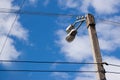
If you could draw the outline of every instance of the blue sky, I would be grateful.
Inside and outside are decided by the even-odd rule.
[[[0,56],[1,61],[2,60],[20,60],[41,61],[62,61],[68,62],[66,61],[83,62],[93,62],[91,49],[88,32],[86,27],[86,23],[83,24],[79,30],[77,35],[74,41],[71,43],[66,42],[65,39],[66,35],[65,30],[68,25],[73,23],[74,22],[76,18],[74,17],[56,16],[38,15],[34,15],[22,14],[20,15],[19,15],[9,36],[6,44]],[[120,33],[119,34],[120,29],[120,25],[116,23],[107,22],[110,21],[119,22],[120,20],[120,14],[119,16],[120,10],[119,11],[120,6],[120,2],[119,0],[113,1],[115,0],[25,0],[24,7],[23,5],[22,10],[40,12],[56,13],[63,14],[76,14],[81,16],[82,15],[84,16],[85,14],[90,13],[94,15],[96,20],[96,27],[100,45],[102,57],[104,62],[106,62],[116,64],[120,64],[120,54],[119,56],[120,50],[120,37],[119,39]],[[60,79],[67,80],[96,80],[95,78],[95,74],[81,73],[61,73],[55,72],[51,73],[47,73],[21,72],[0,72],[0,79],[3,80],[19,80],[23,79],[28,80],[62,80]],[[44,70],[84,70],[93,70],[94,72],[94,65],[71,65],[49,64],[42,64],[14,63],[10,63],[0,62],[0,69],[23,69]],[[16,14],[10,13],[0,13],[0,50],[1,50],[7,34],[15,18]],[[22,0],[1,0],[0,5],[0,12],[3,8],[10,9],[19,9],[21,4]],[[115,74],[106,74],[107,80],[119,80],[120,76]],[[104,66],[106,70],[116,72],[116,71],[120,72],[120,71],[119,67]],[[106,20],[108,21],[103,21],[102,19]]]

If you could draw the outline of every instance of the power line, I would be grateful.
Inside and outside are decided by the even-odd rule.
[[[7,70],[4,69],[2,70],[0,70],[0,72],[36,72],[45,73],[58,72],[65,73],[63,72],[70,73],[96,73],[101,71],[86,71],[72,70],[16,70],[8,69],[10,70],[6,69]],[[115,72],[107,71],[104,73],[115,74],[120,74],[120,72]]]
[[[11,9],[1,8],[0,9],[2,9],[4,10],[0,10],[0,13],[16,13],[21,14],[34,15],[38,15],[51,16],[60,16],[64,17],[62,16],[67,17],[76,17],[81,15],[73,14],[65,14],[55,13],[51,12],[53,13],[48,12],[38,11],[32,11],[22,10],[20,13],[18,10],[14,9]]]
[[[103,21],[116,24],[120,25],[120,23],[118,22],[107,20],[102,19]]]
[[[71,73],[96,73],[101,71],[86,71],[72,70],[16,70],[8,69],[4,69],[2,70],[1,68],[0,72],[37,72],[44,73],[55,72],[59,72],[64,73],[62,72]],[[120,72],[116,72],[106,71],[106,73],[115,74],[120,74]]]
[[[106,71],[106,73],[118,74],[120,74],[120,72],[116,72]]]
[[[8,38],[8,37],[10,34],[12,30],[17,19],[19,14],[18,14],[21,10],[25,2],[25,0],[23,0],[21,4],[17,14],[16,15],[14,20],[7,34],[4,42],[2,47],[0,51],[0,57],[2,53],[7,42]]]
[[[21,10],[19,13],[19,10],[13,9],[1,8],[0,9],[1,9],[0,12],[1,13],[14,13],[21,14],[34,15],[38,15],[49,16],[53,16],[66,17],[76,17],[81,15],[78,14],[63,14],[50,12],[36,11],[35,11]],[[113,21],[107,20],[100,18],[96,18],[100,20],[99,21],[106,23],[106,24],[109,23],[113,24],[118,25],[120,26],[120,22]]]
[[[114,64],[107,64],[111,66],[120,67],[120,65]]]
[[[120,25],[120,22],[113,21],[109,20],[104,20],[106,19],[99,18],[99,20],[101,20],[103,22],[114,23]]]
[[[59,64],[103,64],[117,67],[120,67],[120,65],[116,64],[112,64],[104,62],[100,63],[90,63],[86,62],[88,63],[75,62],[62,62],[48,61],[33,61],[25,60],[27,61],[23,60],[19,61],[21,60],[17,61],[19,60],[0,60],[0,62],[10,62],[14,63],[12,62],[17,63],[35,63],[48,64],[54,64],[52,63]]]
[[[0,71],[5,72],[65,72],[78,73],[95,73],[99,71],[79,71],[75,70],[77,71],[67,70],[0,70]]]
[[[56,61],[58,62],[52,61],[37,61],[23,60],[0,60],[0,62],[10,62],[14,63],[12,62],[17,63],[40,63],[45,64],[43,63],[47,64],[45,63],[51,64],[55,63],[56,64],[103,64],[117,67],[120,67],[120,65],[116,64],[112,64],[104,62],[100,63],[92,63],[88,62],[84,63],[80,62],[62,62],[58,61],[60,62]]]
[[[99,21],[106,24],[111,24],[120,26],[120,22],[115,21],[107,20],[100,18],[98,18],[98,22]]]
[[[56,61],[57,62],[53,61],[37,61],[23,60],[0,60],[0,62],[10,62],[14,63],[12,62],[17,63],[40,63],[44,64],[42,63],[54,64],[52,63],[59,64],[103,64],[117,67],[120,67],[120,65],[107,63],[106,62],[98,63],[92,63],[88,62],[84,63],[80,62],[62,62],[58,61],[60,62]]]
[[[57,62],[53,61],[55,62],[49,61],[25,61],[21,60],[23,61],[11,60],[0,60],[0,62],[9,62],[22,63],[43,63],[41,64],[45,63],[52,64],[54,63],[59,64],[107,64],[105,63],[87,63],[75,62]]]

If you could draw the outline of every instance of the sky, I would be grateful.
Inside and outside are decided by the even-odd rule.
[[[65,29],[71,24],[73,24],[76,19],[76,17],[64,16],[43,15],[27,14],[18,14],[16,18],[16,13],[1,13],[1,11],[5,10],[14,9],[19,10],[21,4],[23,0],[1,0],[0,5],[0,56],[0,60],[7,60],[40,61],[51,61],[55,62],[59,61],[64,62],[83,62],[89,63],[93,62],[93,58],[89,38],[87,27],[86,28],[86,23],[84,22],[78,31],[78,33],[74,41],[70,43],[68,43],[65,39],[66,35]],[[72,14],[77,15],[84,16],[89,13],[91,13],[95,18],[96,24],[96,28],[102,56],[103,62],[107,62],[107,63],[120,65],[120,32],[120,22],[119,24],[120,18],[120,0],[25,0],[25,1],[21,9],[22,12],[22,10],[27,11],[42,12],[47,13],[68,14]],[[54,72],[49,73],[33,72],[10,72],[0,71],[0,80],[62,80],[60,79],[67,80],[96,80],[96,76],[95,73],[70,73],[62,72],[64,73]],[[80,65],[54,64],[48,64],[18,63],[4,62],[0,62],[0,70],[66,70],[95,71],[94,65],[88,64]],[[117,67],[108,65],[108,66],[104,65],[105,70],[107,71],[116,72],[120,72],[120,67]],[[107,80],[119,80],[120,78],[119,74],[114,74],[106,73],[106,76]],[[8,37],[7,35],[12,25],[13,25],[13,27]],[[5,42],[7,36],[7,41],[4,48],[3,47],[3,46]],[[15,19],[15,24],[14,22]]]

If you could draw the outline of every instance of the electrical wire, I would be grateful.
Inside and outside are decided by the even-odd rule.
[[[53,16],[66,17],[76,17],[81,15],[78,14],[63,14],[50,12],[37,11],[33,11],[23,10],[20,11],[16,9],[10,9],[4,8],[0,8],[0,13],[14,13],[21,14],[34,15],[38,15],[49,16]],[[96,19],[99,21],[104,22],[102,23],[111,24],[109,23],[120,26],[120,22],[113,21],[107,20],[100,18],[97,17]]]
[[[23,61],[9,60],[0,60],[0,62],[13,62],[17,63],[15,62],[20,63],[40,63],[44,64],[42,63],[46,64],[44,63],[52,64],[50,63],[63,64],[104,64],[112,66],[120,67],[120,65],[110,64],[105,62],[101,63],[87,63],[73,62],[57,62],[43,61]],[[64,70],[0,70],[2,72],[66,72],[79,73],[92,73],[101,72],[99,71],[78,71]],[[120,72],[115,72],[107,71],[104,73],[118,74],[120,74]]]
[[[0,60],[0,62],[10,62],[14,63],[12,62],[17,63],[36,63],[49,64],[54,64],[52,63],[59,64],[104,64],[109,66],[110,65],[111,66],[120,67],[120,65],[116,64],[112,64],[104,62],[100,63],[89,63],[91,62],[87,63],[89,62],[84,63],[78,62],[62,62],[48,61],[37,61],[23,60]]]
[[[120,26],[120,22],[115,21],[107,20],[100,18],[96,18],[97,20],[97,22],[101,22],[105,24],[111,24],[115,25]]]
[[[75,70],[77,71],[67,70],[0,70],[0,71],[5,72],[65,72],[78,73],[95,73],[99,71],[79,71]]]
[[[103,22],[114,23],[120,25],[120,22],[113,21],[109,20],[104,20],[106,19],[99,18],[99,20]]]
[[[120,67],[120,65],[114,64],[108,64],[108,65],[116,67]]]
[[[105,62],[103,63],[86,63],[74,62],[58,62],[46,61],[25,61],[21,60],[23,61],[11,60],[0,60],[0,62],[9,62],[22,63],[43,63],[41,64],[45,63],[52,64],[54,63],[59,64],[107,64]]]
[[[16,15],[14,20],[7,34],[4,42],[2,47],[0,51],[0,56],[1,56],[7,42],[8,38],[8,37],[10,34],[12,30],[17,19],[19,14],[18,14],[21,10],[25,2],[25,0],[23,0],[21,4],[17,14]]]
[[[64,73],[62,72],[71,73],[96,73],[101,71],[86,71],[72,70],[19,70],[5,69],[1,69],[0,72],[37,72],[44,73],[55,72],[59,72]],[[113,74],[120,74],[120,72],[116,72],[106,71],[106,73]]]
[[[14,9],[12,9],[0,8],[1,9],[3,10],[0,10],[0,13],[16,13],[21,14],[34,15],[38,15],[51,16],[56,16],[69,17],[76,17],[81,15],[73,14],[65,14],[55,13],[51,12],[53,13],[48,12],[38,11],[32,11],[22,10],[20,13],[18,10]]]
[[[5,69],[1,69],[0,72],[36,72],[45,73],[54,72],[58,72],[65,73],[63,72],[70,73],[96,73],[101,71],[86,71],[72,70],[19,70]],[[116,72],[106,71],[106,73],[113,74],[120,74],[120,72]]]
[[[120,72],[116,72],[106,71],[106,73],[116,74],[120,74]]]

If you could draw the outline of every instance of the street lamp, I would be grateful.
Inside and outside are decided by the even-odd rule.
[[[77,30],[76,29],[72,29],[68,34],[66,37],[66,39],[68,42],[72,42],[74,39],[77,33]]]
[[[69,34],[73,28],[74,29],[75,29],[74,25],[70,24],[66,29],[67,34]]]
[[[83,22],[85,21],[85,17],[81,16],[83,17],[77,17],[77,19],[74,23],[74,24],[69,25],[66,29],[67,36],[66,37],[66,41],[71,42],[74,40],[77,33],[77,31],[80,27]],[[77,24],[80,24],[76,27],[78,28],[75,28],[76,23]]]

